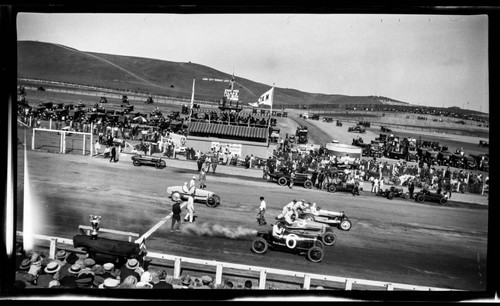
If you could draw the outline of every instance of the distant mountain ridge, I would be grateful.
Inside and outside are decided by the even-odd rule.
[[[80,51],[63,45],[33,41],[18,41],[18,77],[41,79],[135,91],[178,97],[191,97],[193,78],[196,78],[195,98],[215,101],[221,98],[224,90],[230,84],[221,82],[203,81],[202,78],[231,79],[231,75],[200,64],[193,63],[177,62],[146,58]],[[373,96],[351,96],[332,94],[309,93],[293,89],[275,87],[274,105],[345,104],[389,104],[408,105],[408,103],[385,97]],[[271,86],[235,76],[235,89],[239,90],[239,97],[242,103],[255,102]]]

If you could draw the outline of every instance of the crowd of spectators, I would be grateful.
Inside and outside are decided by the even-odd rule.
[[[224,277],[221,284],[216,284],[214,279],[209,275],[194,275],[184,274],[178,278],[174,278],[173,275],[168,274],[166,269],[150,265],[148,261],[144,261],[136,258],[129,258],[120,265],[117,260],[111,262],[94,260],[86,254],[68,251],[61,249],[56,252],[55,258],[51,259],[45,250],[40,250],[24,252],[22,243],[17,243],[16,250],[16,263],[14,289],[19,294],[25,289],[36,288],[83,289],[240,289],[245,290],[256,289],[252,279],[241,280],[241,278]],[[279,289],[275,286],[271,286],[267,289]]]
[[[263,117],[259,118],[247,112],[241,112],[219,111],[213,110],[209,112],[194,112],[191,121],[208,122],[218,124],[222,124],[243,125],[255,127],[256,126],[267,127],[269,122],[269,118]]]

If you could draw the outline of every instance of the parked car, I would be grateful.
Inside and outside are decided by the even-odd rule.
[[[147,156],[136,154],[131,157],[134,166],[138,166],[147,165],[153,166],[158,169],[162,169],[166,167],[166,163],[165,159],[161,157],[151,156]]]
[[[278,185],[283,186],[285,186],[289,184],[291,178],[290,174],[283,172],[275,172],[273,173],[269,173],[269,177],[273,180],[277,181]],[[296,173],[296,176],[294,180],[294,185],[300,185],[304,186],[304,188],[308,189],[312,189],[313,184],[308,174],[302,173]]]
[[[312,235],[292,233],[285,231],[285,234],[280,238],[273,236],[272,230],[270,230],[265,232],[261,231],[257,233],[257,237],[253,239],[251,247],[252,251],[257,254],[263,254],[270,250],[281,251],[305,255],[308,260],[316,263],[321,262],[324,256],[324,245],[316,236]]]
[[[204,203],[209,207],[215,207],[221,204],[221,197],[213,192],[204,189],[196,188],[194,190],[194,201]],[[186,201],[192,192],[184,188],[184,186],[171,186],[167,188],[167,193],[172,200],[180,199]]]
[[[408,192],[404,192],[404,191],[402,187],[390,186],[390,187],[383,190],[379,190],[378,194],[377,195],[385,197],[392,200],[395,197],[400,197],[404,199],[406,199],[410,198],[410,196]]]
[[[447,201],[447,197],[443,194],[428,192],[421,191],[414,194],[415,201],[418,202],[429,201],[433,202],[437,202],[441,204],[445,204]]]
[[[348,132],[354,132],[365,133],[366,131],[365,127],[361,125],[358,125],[354,126],[348,127]]]

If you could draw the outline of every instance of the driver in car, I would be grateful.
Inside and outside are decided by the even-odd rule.
[[[282,221],[278,221],[280,222],[277,222],[273,225],[272,234],[275,238],[279,239],[283,238],[286,228]]]

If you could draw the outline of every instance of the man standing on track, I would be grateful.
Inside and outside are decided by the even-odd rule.
[[[206,184],[206,173],[204,168],[202,168],[200,172],[199,179],[199,185],[200,183],[199,187],[200,189],[204,189],[206,187],[205,182]]]
[[[117,162],[116,155],[116,148],[114,144],[113,144],[111,148],[111,155],[110,162]]]
[[[266,203],[264,199],[265,198],[261,196],[260,199],[260,203],[259,212],[257,216],[257,218],[259,225],[266,225],[267,223],[265,220],[265,216],[264,216],[266,208]]]
[[[180,205],[181,201],[180,199],[176,199],[174,204],[172,206],[172,216],[171,231],[174,231],[174,228],[176,231],[180,231],[180,218],[182,210]]]
[[[187,207],[186,205],[187,211],[187,213],[184,219],[184,221],[188,221],[191,223],[193,222],[194,216],[194,194],[190,194],[190,195],[187,201]]]

